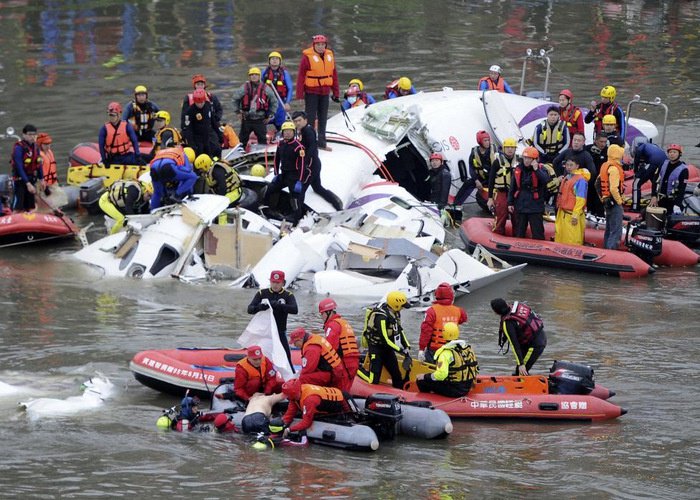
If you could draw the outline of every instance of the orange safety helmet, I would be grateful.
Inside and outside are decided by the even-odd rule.
[[[197,84],[195,83],[201,82],[205,84],[206,86],[206,79],[204,75],[202,74],[196,74],[192,76],[192,83],[193,87]]]
[[[526,158],[524,157],[535,159],[535,160],[539,158],[539,153],[537,149],[531,146],[530,146],[528,147],[527,147],[523,150],[522,157]]]
[[[48,145],[52,144],[52,139],[50,135],[44,132],[42,132],[37,135],[36,142],[39,146],[46,144]]]
[[[430,155],[429,160],[437,159],[442,161],[444,160],[443,156],[439,153],[438,152],[434,152]]]
[[[327,312],[336,310],[337,308],[337,303],[331,298],[326,298],[319,302],[318,307],[319,314],[320,313]]]
[[[122,114],[122,107],[120,103],[116,102],[110,102],[108,105],[108,113],[111,112],[115,112],[120,115]]]

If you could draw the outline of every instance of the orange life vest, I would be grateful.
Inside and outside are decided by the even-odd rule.
[[[190,106],[194,104],[194,100],[193,93],[190,93],[186,96],[188,96],[188,101]],[[212,103],[211,95],[209,92],[205,92],[206,99],[205,103],[206,102]]]
[[[319,345],[321,348],[321,359],[319,363],[318,369],[322,371],[327,371],[331,372],[342,363],[338,354],[327,340],[319,335],[311,334],[303,346],[302,351],[302,356],[307,348],[307,346],[314,345]]]
[[[174,147],[172,148],[166,148],[158,151],[155,155],[151,163],[155,162],[157,160],[165,158],[175,160],[177,165],[182,166],[186,164],[186,157],[182,148],[178,147]]]
[[[156,152],[161,149],[162,145],[162,135],[166,132],[171,132],[172,136],[172,141],[171,146],[178,146],[184,143],[181,134],[176,128],[167,126],[159,130],[156,135],[154,148]]]
[[[353,330],[349,323],[343,317],[338,317],[332,320],[338,322],[341,326],[341,332],[339,338],[339,347],[337,352],[339,356],[343,358],[348,357],[359,357],[359,351],[356,338]]]
[[[443,336],[443,327],[445,323],[452,322],[458,325],[461,315],[460,307],[453,305],[434,304],[431,306],[434,311],[436,316],[430,341],[429,346],[432,351],[435,351],[447,343]]]
[[[48,151],[41,151],[43,178],[45,184],[49,185],[58,184],[57,171],[57,166],[55,158],[53,151],[49,149]]]
[[[344,398],[341,390],[337,388],[314,385],[315,384],[302,384],[301,389],[300,401],[303,405],[304,400],[311,396],[316,396],[320,397],[322,401],[333,402],[342,402]]]
[[[480,89],[482,82],[487,82],[488,88],[490,90],[496,90],[500,92],[505,93],[504,79],[501,77],[498,78],[498,81],[495,85],[493,81],[489,76],[485,76],[478,81],[477,90]]]
[[[249,379],[258,378],[264,381],[265,377],[264,375],[268,372],[267,360],[266,356],[262,358],[260,367],[256,368],[250,363],[247,357],[246,357],[239,361],[237,366],[240,366],[245,370],[249,377]]]
[[[574,186],[583,176],[579,174],[575,174],[570,177],[565,175],[561,183],[559,193],[557,197],[557,208],[565,211],[572,212],[576,203],[576,196],[574,192]]]
[[[303,51],[303,55],[307,57],[311,68],[306,72],[304,85],[309,88],[322,87],[332,87],[333,83],[333,74],[335,67],[335,63],[333,51],[326,48],[323,54],[318,54],[312,46]]]
[[[623,195],[624,189],[624,172],[621,165],[607,161],[603,164],[598,179],[598,183],[595,187],[599,187],[599,197],[603,200],[611,196],[610,185],[610,178],[609,171],[611,167],[617,169],[619,174],[619,193]]]
[[[106,130],[105,151],[108,155],[123,155],[128,153],[131,149],[131,140],[127,131],[127,121],[121,120],[116,128],[110,121],[105,123]]]

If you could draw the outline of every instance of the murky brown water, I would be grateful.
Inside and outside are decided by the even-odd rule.
[[[0,486],[4,497],[108,496],[157,497],[182,493],[207,497],[353,497],[370,498],[474,496],[497,497],[693,498],[698,496],[700,350],[697,345],[698,270],[662,270],[646,280],[628,281],[532,268],[519,278],[467,298],[469,340],[476,348],[483,372],[506,371],[512,361],[497,354],[496,321],[487,304],[496,294],[525,299],[544,315],[550,343],[543,358],[591,362],[600,382],[618,391],[615,400],[630,412],[616,422],[585,425],[457,421],[454,434],[442,442],[399,441],[373,454],[342,453],[320,447],[257,454],[234,437],[158,433],[154,425],[160,409],[175,402],[134,382],[127,363],[137,350],[186,345],[231,345],[249,319],[243,312],[252,292],[232,291],[222,284],[194,285],[103,280],[68,257],[75,247],[54,249],[3,250],[0,256],[0,382],[38,388],[34,396],[76,396],[79,384],[98,370],[111,378],[119,390],[101,409],[65,419],[31,422],[14,406],[26,397],[1,397],[0,407],[8,416],[1,428]],[[193,72],[204,72],[224,101],[225,115],[232,116],[229,98],[251,64],[261,64],[270,50],[281,49],[295,73],[299,52],[313,32],[328,33],[339,58],[341,82],[358,75],[376,96],[393,77],[408,74],[419,89],[472,88],[489,64],[500,63],[510,84],[517,88],[525,48],[554,47],[551,89],[572,88],[580,105],[590,101],[605,83],[614,83],[623,104],[636,92],[646,98],[661,97],[672,109],[668,136],[686,146],[686,156],[697,164],[700,117],[698,43],[700,2],[422,2],[337,4],[333,2],[187,2],[16,2],[0,2],[0,129],[32,122],[53,134],[57,156],[64,160],[73,144],[95,139],[107,101],[126,101],[135,84],[147,84],[155,101],[175,115]],[[300,292],[301,313],[294,323],[316,326],[315,296]],[[362,321],[360,302],[345,302],[340,308],[358,328]],[[408,314],[406,323],[416,344],[420,316]],[[0,140],[0,156],[7,159],[11,142]]]

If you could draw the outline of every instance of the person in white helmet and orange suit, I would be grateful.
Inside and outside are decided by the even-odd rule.
[[[485,90],[495,90],[499,92],[514,94],[513,90],[501,75],[502,73],[502,68],[498,65],[490,65],[488,76],[482,77],[478,83],[478,90],[484,91]]]

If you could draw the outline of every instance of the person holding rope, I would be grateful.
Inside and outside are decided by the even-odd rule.
[[[280,52],[276,51],[271,51],[268,56],[268,67],[263,70],[261,77],[261,81],[271,88],[276,95],[278,102],[277,110],[272,123],[275,127],[277,131],[281,131],[281,126],[285,121],[289,119],[289,114],[291,110],[291,103],[294,97],[293,88],[293,82],[288,70],[282,64],[282,56]]]

